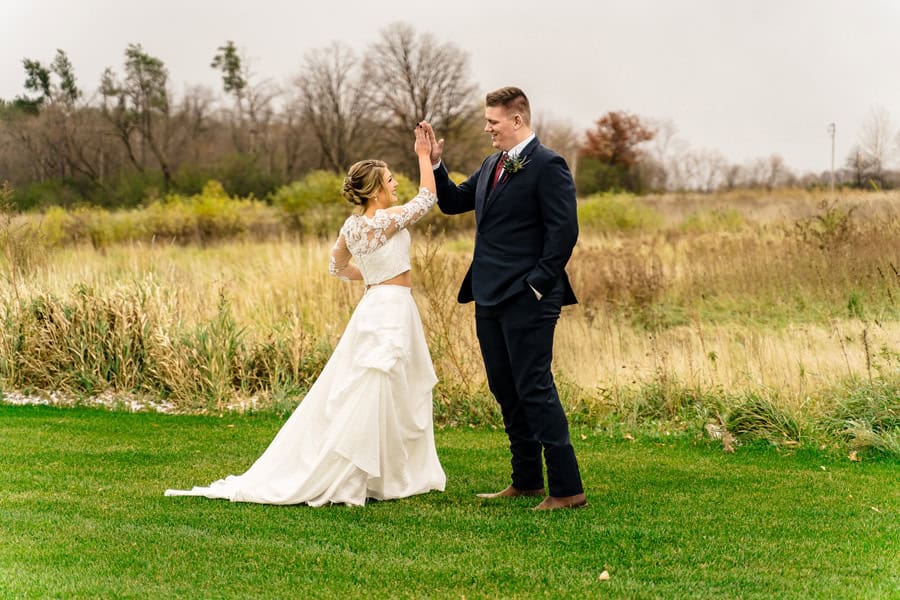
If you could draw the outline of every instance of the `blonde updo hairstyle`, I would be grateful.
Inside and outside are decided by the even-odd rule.
[[[387,165],[382,160],[368,159],[354,163],[349,169],[347,175],[344,179],[341,191],[342,196],[349,202],[357,206],[363,207],[383,189],[384,176]]]

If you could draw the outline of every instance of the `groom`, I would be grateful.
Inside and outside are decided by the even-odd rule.
[[[529,102],[522,89],[507,86],[486,95],[485,128],[498,152],[486,158],[479,169],[457,187],[441,161],[444,140],[437,140],[430,125],[423,122],[432,143],[431,159],[435,170],[439,208],[447,215],[475,210],[476,224],[474,258],[457,297],[460,303],[475,301],[476,328],[490,388],[500,406],[510,443],[512,471],[512,484],[502,491],[478,496],[489,498],[545,495],[543,465],[546,460],[549,495],[534,509],[541,510],[585,506],[586,500],[565,416],[551,372],[554,329],[563,305],[577,303],[564,269],[577,239],[576,197],[572,176],[563,158],[539,143],[530,127],[531,118]]]

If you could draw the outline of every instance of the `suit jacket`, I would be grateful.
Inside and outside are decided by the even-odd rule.
[[[504,173],[496,185],[491,187],[493,173],[501,156],[499,152],[486,158],[479,169],[457,187],[450,179],[446,167],[442,164],[435,173],[439,208],[446,214],[458,214],[475,209],[476,235],[473,260],[457,295],[460,303],[475,301],[480,305],[493,306],[528,289],[529,284],[542,295],[549,293],[560,282],[564,287],[563,304],[573,304],[577,301],[564,269],[578,237],[575,187],[571,174],[565,161],[560,155],[545,147],[535,137],[519,155],[529,162],[517,173]]]

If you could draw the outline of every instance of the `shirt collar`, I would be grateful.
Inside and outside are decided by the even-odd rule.
[[[536,136],[534,132],[531,135],[521,142],[509,150],[507,154],[511,157],[517,157],[525,148]]]

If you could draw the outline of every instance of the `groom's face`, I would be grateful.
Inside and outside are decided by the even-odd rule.
[[[507,109],[502,106],[487,106],[485,109],[485,117],[486,123],[484,131],[490,134],[493,147],[502,151],[508,151],[516,145],[517,141],[517,124],[516,115],[508,113]]]

